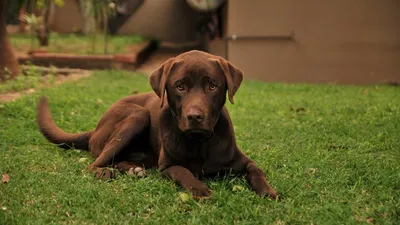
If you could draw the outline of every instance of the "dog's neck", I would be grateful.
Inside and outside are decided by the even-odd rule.
[[[173,117],[169,108],[162,108],[160,116],[160,134],[164,158],[164,163],[159,167],[162,168],[166,167],[172,163],[173,164],[186,165],[193,173],[200,174],[202,166],[206,163],[211,163],[213,162],[208,162],[210,158],[210,154],[219,154],[224,155],[227,150],[232,148],[235,144],[234,136],[231,130],[232,128],[229,122],[229,117],[226,113],[224,108],[214,128],[214,135],[205,140],[198,140],[192,139],[186,135],[180,130],[178,125]],[[226,155],[227,160],[230,160],[231,155]]]

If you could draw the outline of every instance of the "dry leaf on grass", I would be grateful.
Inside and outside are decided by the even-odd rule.
[[[232,191],[237,192],[244,191],[245,189],[243,186],[239,185],[235,185],[232,187]]]
[[[85,162],[89,159],[85,157],[81,158],[77,161],[80,163],[81,163]]]
[[[298,112],[302,112],[306,111],[304,107],[297,107],[299,108],[290,107],[290,110],[293,111]]]
[[[191,197],[188,193],[182,192],[179,194],[179,197],[182,202],[186,202],[190,201]]]
[[[2,182],[4,183],[8,183],[10,179],[9,175],[6,173],[2,175]]]

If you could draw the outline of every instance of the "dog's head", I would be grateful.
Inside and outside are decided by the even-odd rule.
[[[243,79],[243,73],[230,63],[221,57],[216,56],[200,51],[190,51],[168,60],[150,76],[150,83],[154,91],[161,99],[161,108],[163,105],[166,92],[169,107],[178,124],[180,130],[189,136],[196,139],[203,139],[213,135],[213,129],[220,115],[223,106],[226,100],[226,92],[228,92],[228,96],[231,103],[234,103],[233,96],[237,91]]]

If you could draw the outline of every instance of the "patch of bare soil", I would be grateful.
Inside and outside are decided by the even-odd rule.
[[[87,70],[81,70],[73,73],[67,74],[57,74],[53,83],[46,82],[46,80],[47,76],[44,76],[43,83],[41,84],[36,88],[31,88],[23,91],[17,92],[12,92],[1,94],[0,95],[0,102],[9,102],[14,101],[23,96],[28,94],[35,93],[37,89],[39,89],[45,87],[50,87],[58,85],[65,82],[71,82],[76,81],[82,78],[87,77],[91,75],[91,72]]]

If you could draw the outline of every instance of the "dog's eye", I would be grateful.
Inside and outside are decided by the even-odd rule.
[[[211,91],[215,91],[217,88],[217,86],[212,83],[209,84],[209,88]]]
[[[181,84],[180,84],[176,86],[176,89],[179,91],[184,91],[185,90],[185,86]]]

